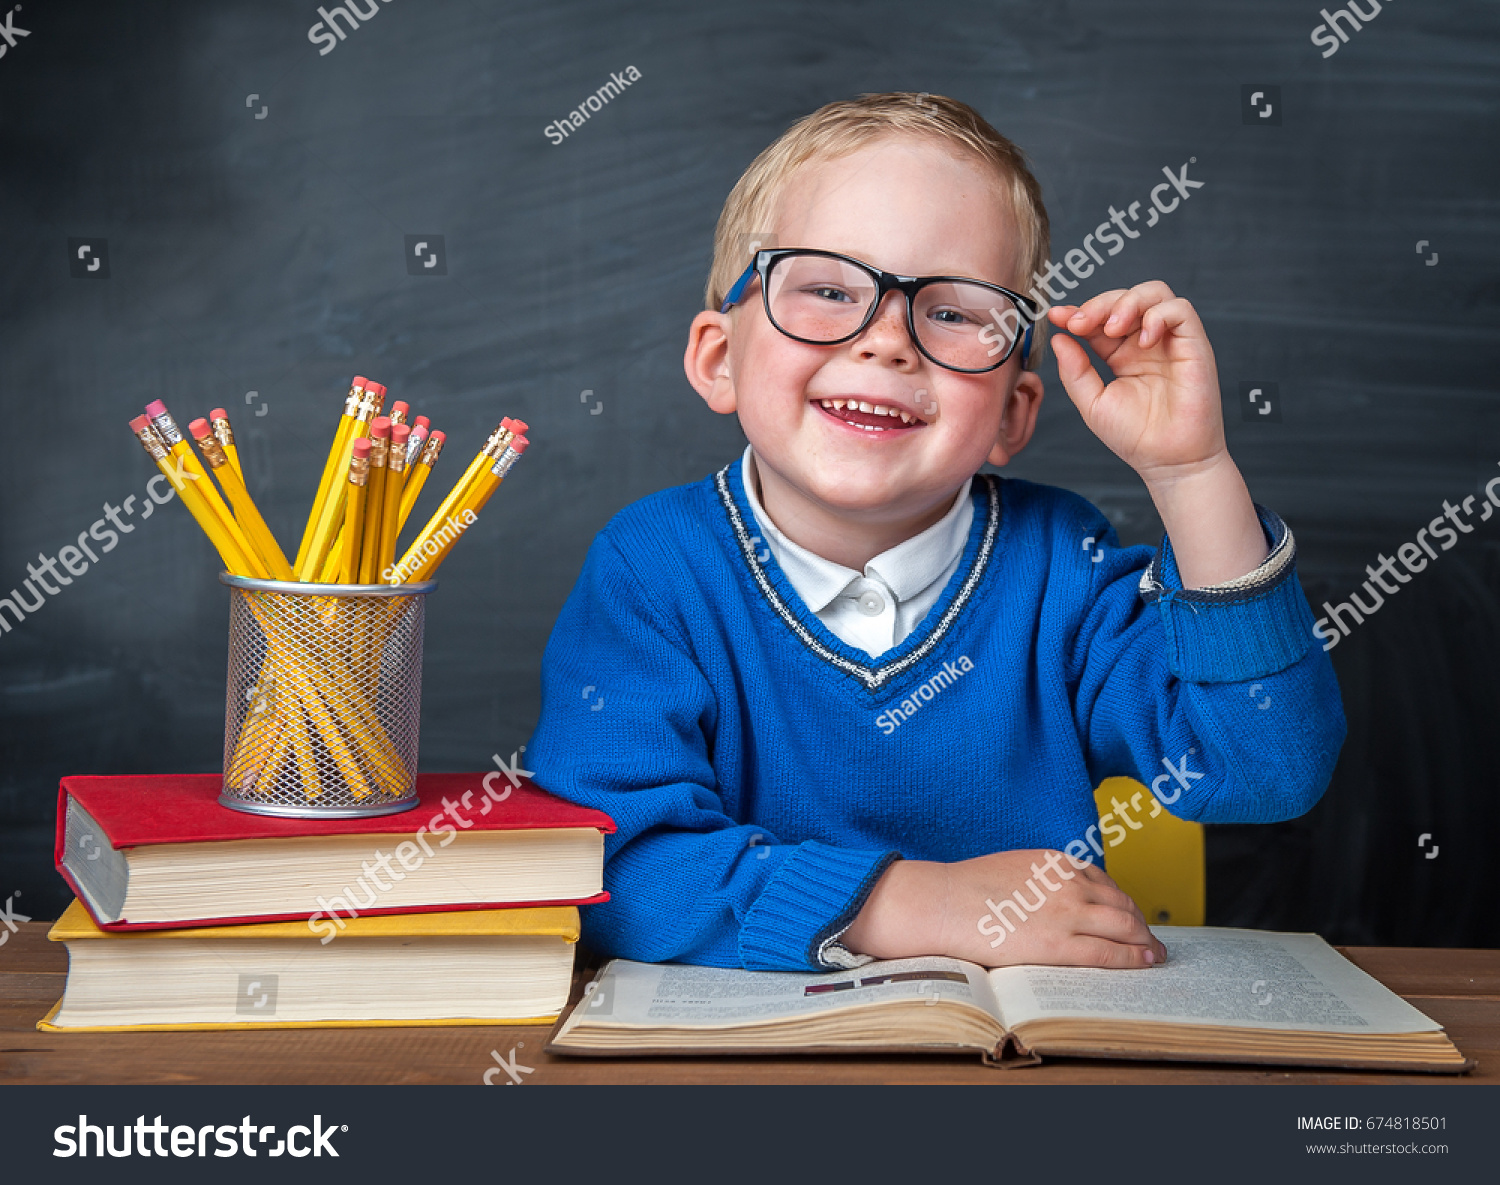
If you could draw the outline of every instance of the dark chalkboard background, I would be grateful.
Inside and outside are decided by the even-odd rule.
[[[324,57],[306,36],[318,9],[312,2],[96,3],[28,0],[12,23],[30,31],[0,58],[0,400],[8,430],[0,468],[0,593],[145,484],[153,471],[124,424],[149,399],[162,396],[183,423],[219,403],[231,409],[251,484],[274,529],[294,546],[351,374],[375,376],[452,437],[430,506],[503,413],[528,419],[536,447],[444,570],[428,619],[422,756],[425,769],[476,769],[523,744],[537,717],[540,653],[593,534],[630,500],[713,471],[743,447],[736,423],[707,412],[680,370],[686,326],[699,307],[719,205],[745,164],[792,120],[831,99],[878,89],[941,92],[969,101],[1031,153],[1053,218],[1053,258],[1190,158],[1203,188],[1100,272],[1101,288],[1159,276],[1197,304],[1217,350],[1232,448],[1256,495],[1293,524],[1309,598],[1342,600],[1373,562],[1500,471],[1500,218],[1500,8],[1477,0],[1391,4],[1328,60],[1311,41],[1315,3],[1163,0],[615,4],[394,0]],[[1479,526],[1334,650],[1351,730],[1332,788],[1309,817],[1272,828],[1210,828],[1210,922],[1316,929],[1338,942],[1500,944],[1494,846],[1500,820],[1500,517]],[[220,768],[227,601],[210,548],[178,505],[139,521],[134,534],[0,641],[0,893],[31,917],[54,917],[67,898],[50,864],[58,776]],[[1159,526],[1138,479],[1085,431],[1049,367],[1039,436],[1011,472],[1078,490],[1107,510],[1127,542],[1154,541]],[[630,64],[643,77],[559,146],[541,130]],[[405,235],[444,236],[446,275],[409,275],[404,265]],[[68,239],[107,239],[108,279],[71,276]],[[1245,382],[1277,384],[1280,420],[1241,418]],[[1245,86],[1272,96],[1275,117],[1244,121]]]

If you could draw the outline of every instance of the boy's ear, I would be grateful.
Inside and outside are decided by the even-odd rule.
[[[684,368],[689,381],[712,410],[721,414],[733,414],[736,409],[736,399],[728,359],[730,315],[705,310],[699,313],[691,323],[688,343],[684,354]]]
[[[1001,421],[997,442],[987,458],[989,463],[998,467],[1004,466],[1027,445],[1033,434],[1043,394],[1043,383],[1039,373],[1023,370],[1009,393]]]

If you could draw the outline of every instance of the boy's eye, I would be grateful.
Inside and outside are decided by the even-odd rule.
[[[964,310],[952,308],[939,308],[928,311],[928,319],[948,328],[962,328],[979,325],[981,323]]]
[[[816,285],[802,289],[806,293],[819,298],[837,302],[848,302],[857,303],[856,298],[840,287],[829,285]]]

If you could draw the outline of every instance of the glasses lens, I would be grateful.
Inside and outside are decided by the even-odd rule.
[[[771,267],[767,289],[767,304],[773,321],[784,333],[813,342],[836,342],[858,331],[878,291],[874,278],[853,263],[815,255],[794,255],[781,258]]]
[[[919,291],[913,306],[913,322],[922,345],[931,356],[943,364],[965,370],[982,370],[996,366],[1009,355],[1015,343],[1024,333],[1026,322],[1015,302],[1000,291],[980,284],[946,281],[927,285]]]

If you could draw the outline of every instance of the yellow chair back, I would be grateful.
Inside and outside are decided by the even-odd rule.
[[[1105,852],[1108,874],[1139,906],[1148,924],[1203,926],[1206,907],[1206,882],[1203,825],[1175,817],[1154,800],[1150,790],[1133,779],[1120,777],[1105,779],[1094,793],[1101,820],[1099,841]],[[1138,829],[1127,826],[1132,820],[1138,824]]]

